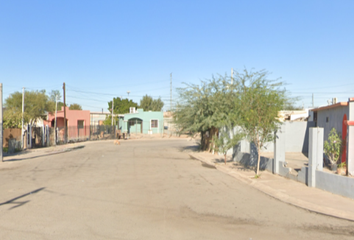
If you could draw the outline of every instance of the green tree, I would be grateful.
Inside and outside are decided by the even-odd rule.
[[[59,112],[64,105],[65,104],[61,101],[60,101],[62,98],[61,94],[59,90],[52,90],[49,94],[49,99],[50,103],[48,103],[52,105],[52,107],[51,108],[55,110],[56,99],[57,97],[57,109]]]
[[[118,97],[117,98],[113,98],[114,104],[114,109],[113,113],[116,114],[120,114],[129,113],[130,106],[131,107],[133,107],[137,108],[138,106],[139,105],[131,100],[126,99],[122,99]],[[111,113],[112,109],[112,101],[109,101],[108,104],[108,109]]]
[[[218,134],[216,129],[226,125],[229,126],[235,126],[237,123],[239,112],[238,103],[239,95],[237,91],[237,82],[231,84],[229,77],[219,75],[216,79],[213,75],[212,80],[202,81],[200,85],[186,84],[186,88],[178,88],[179,100],[176,105],[176,109],[173,115],[175,123],[180,132],[200,133],[202,138],[201,141],[201,148],[203,149],[210,148],[209,144],[209,140],[204,137],[206,132],[213,134],[214,140]]]
[[[4,118],[3,125],[4,129],[11,128],[21,128],[22,120],[22,112],[16,110],[18,109],[15,108],[6,108],[4,111],[3,120]]]
[[[213,137],[213,141],[215,146],[215,150],[223,154],[225,165],[227,161],[227,153],[229,149],[231,149],[241,141],[244,136],[245,135],[241,132],[235,132],[238,130],[235,130],[233,126],[225,126],[220,129],[220,131],[219,136],[215,136]]]
[[[56,100],[57,98],[58,100],[58,102],[61,98],[61,94],[59,90],[52,90],[49,94],[49,101],[51,101],[55,102]]]
[[[113,113],[116,114],[122,114],[129,113],[129,111],[130,107],[134,107],[137,108],[138,106],[139,105],[131,100],[118,98],[113,98],[114,104],[114,109]],[[104,122],[104,125],[111,125],[111,116],[106,116],[106,118]],[[111,114],[112,112],[112,101],[108,102],[108,109]],[[117,115],[114,119],[114,123],[116,123],[118,119]]]
[[[46,94],[45,89],[40,91],[25,91],[25,103],[24,110],[25,108],[24,119],[24,123],[28,122],[33,123],[38,119],[44,119],[46,115],[46,112],[50,112],[54,111],[53,107],[56,107],[49,102],[49,98]],[[4,113],[4,121],[7,121],[8,123],[13,122],[9,125],[19,125],[20,127],[22,116],[22,92],[15,92],[8,97],[5,101],[5,108],[10,112]],[[21,116],[19,121],[18,118],[19,114]]]
[[[69,109],[72,110],[82,110],[82,109],[81,105],[74,103],[72,104],[70,104]]]
[[[162,98],[154,99],[150,96],[149,95],[145,95],[140,101],[140,107],[144,109],[144,111],[161,111],[164,105],[163,101],[160,99]]]
[[[236,77],[235,80],[239,82],[240,101],[241,115],[241,126],[251,142],[253,142],[257,149],[258,155],[256,173],[258,177],[260,161],[260,150],[266,142],[273,141],[274,139],[274,131],[279,127],[280,123],[277,117],[279,113],[288,102],[288,100],[285,95],[285,90],[282,90],[283,83],[278,80],[269,80],[268,77],[269,73],[265,70],[257,71],[247,71],[246,69],[240,73],[236,73]]]

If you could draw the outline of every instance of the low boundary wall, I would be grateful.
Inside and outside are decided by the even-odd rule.
[[[326,172],[323,171],[323,128],[311,128],[309,131],[309,162],[308,167],[302,167],[297,176],[290,173],[290,169],[285,166],[285,159],[277,158],[276,156],[285,156],[285,148],[276,149],[275,158],[269,158],[261,157],[260,170],[266,170],[275,174],[294,180],[298,181],[307,185],[310,187],[314,187],[340,195],[354,199],[354,178],[348,177]],[[242,141],[232,149],[234,152],[232,157],[234,161],[238,162],[246,167],[257,167],[257,152],[253,146]],[[284,135],[281,133],[277,136],[276,141],[281,141]],[[278,144],[275,142],[275,147]],[[280,153],[280,155],[279,151],[284,151]]]
[[[323,190],[354,199],[354,179],[344,176],[328,173],[321,171],[316,171],[316,187]]]

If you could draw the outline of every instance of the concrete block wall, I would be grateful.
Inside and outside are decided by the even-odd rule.
[[[281,176],[304,183],[310,187],[314,187],[337,194],[354,199],[354,179],[352,178],[346,177],[331,173],[323,172],[323,128],[311,128],[309,131],[309,167],[302,167],[297,176],[290,173],[290,169],[285,166],[285,160],[261,157],[260,170],[266,170],[274,174],[275,164],[278,164],[278,169],[276,173]],[[255,167],[257,164],[257,153],[252,150],[252,144],[250,144],[245,141],[241,141],[234,149],[233,160],[238,162],[247,167]],[[282,141],[282,134],[279,134],[279,138],[276,138],[276,141]],[[284,148],[279,149],[275,151],[284,151]],[[278,146],[276,142],[274,146]],[[278,153],[279,156],[283,155]]]
[[[308,151],[308,142],[309,128],[314,127],[315,127],[315,122],[284,122],[281,126],[282,131],[286,132],[285,133],[285,140],[284,138],[285,150],[287,152],[298,152],[307,153]],[[262,152],[274,152],[274,142],[270,142],[265,144],[265,146],[262,150]]]
[[[354,199],[354,179],[352,178],[347,177],[321,171],[316,171],[316,187],[323,190]]]

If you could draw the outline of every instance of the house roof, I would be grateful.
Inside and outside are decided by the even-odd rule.
[[[329,109],[340,107],[343,107],[348,106],[348,102],[338,102],[338,103],[330,105],[317,108],[313,109],[311,109],[311,111],[316,112]]]

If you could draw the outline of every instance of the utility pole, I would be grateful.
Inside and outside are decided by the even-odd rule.
[[[66,103],[65,88],[65,81],[63,84],[63,94],[64,110],[64,143],[67,143],[67,132],[66,117]]]
[[[314,108],[314,93],[312,93],[312,108]]]
[[[111,124],[113,128],[113,117],[114,103],[114,99],[113,97],[112,104],[112,115]]]
[[[54,141],[56,146],[57,142],[57,105],[58,97],[57,94],[55,97],[56,101],[55,112],[55,116],[54,131]]]
[[[1,162],[3,162],[3,147],[2,149],[3,143],[3,90],[2,86],[3,86],[1,82],[0,85],[0,143],[1,147],[0,156]]]
[[[21,135],[21,147],[23,151],[24,148],[24,132],[23,127],[24,129],[24,99],[25,93],[25,89],[23,86],[22,97],[22,120]]]
[[[233,68],[231,68],[231,85],[233,85],[233,74],[234,76]]]
[[[172,113],[172,73],[170,73],[170,110]]]

